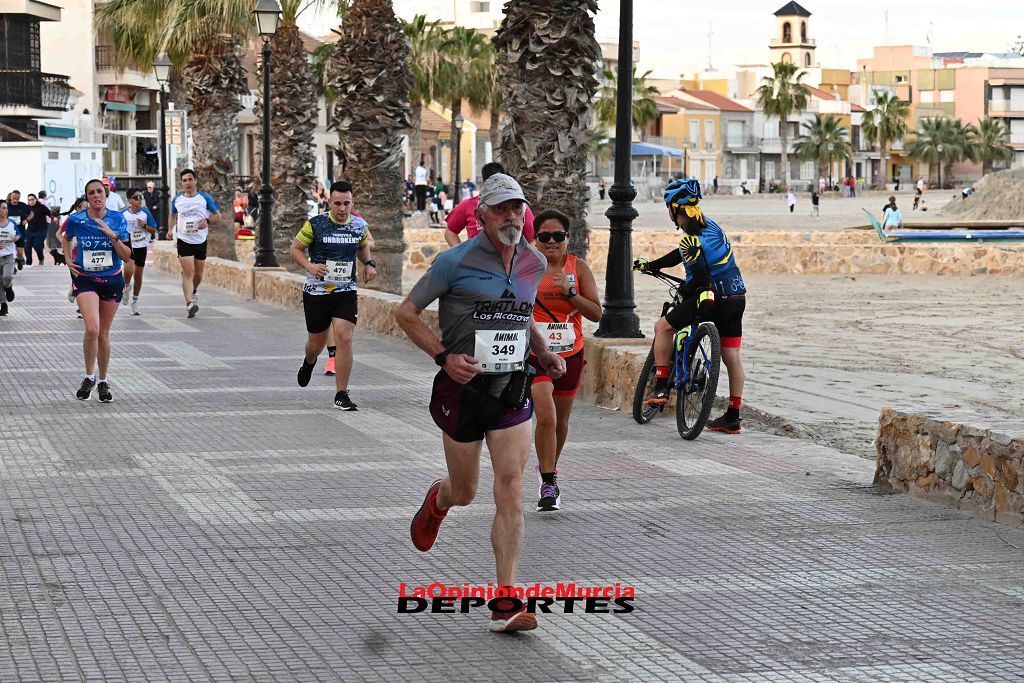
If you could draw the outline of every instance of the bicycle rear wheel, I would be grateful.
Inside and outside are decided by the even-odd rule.
[[[689,373],[688,381],[680,388],[676,406],[677,428],[682,438],[688,440],[696,439],[703,430],[709,417],[716,394],[720,368],[721,356],[720,334],[713,323],[702,323],[698,327],[694,337],[691,341],[687,360]]]
[[[661,409],[657,406],[644,405],[644,401],[653,395],[655,383],[654,360],[653,344],[638,376],[634,396],[632,414],[636,422],[640,424],[648,424]]]

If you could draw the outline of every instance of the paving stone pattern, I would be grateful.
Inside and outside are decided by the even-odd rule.
[[[485,463],[478,503],[449,515],[434,551],[422,555],[411,547],[407,528],[428,483],[443,472],[439,436],[426,410],[433,364],[401,342],[357,334],[353,394],[359,413],[332,410],[333,382],[318,372],[306,390],[294,383],[305,330],[300,314],[255,305],[213,290],[204,291],[199,317],[187,321],[176,282],[154,273],[147,276],[140,318],[119,313],[112,336],[114,404],[78,403],[72,396],[81,378],[80,322],[65,299],[66,271],[50,267],[19,272],[11,315],[0,321],[0,680],[307,681],[1024,681],[1024,534],[904,496],[882,495],[870,485],[872,463],[815,445],[753,432],[732,438],[708,433],[692,444],[680,440],[669,418],[641,428],[624,414],[578,405],[562,466],[564,512],[543,518],[534,513],[536,483],[526,478],[527,542],[521,565],[522,581],[635,584],[637,611],[626,615],[548,615],[534,633],[510,637],[488,634],[486,613],[398,615],[398,583],[484,583],[492,578],[490,467]]]

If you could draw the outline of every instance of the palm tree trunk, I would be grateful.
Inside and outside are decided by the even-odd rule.
[[[942,181],[942,165],[941,161],[937,164],[938,168],[938,189],[941,190],[943,186]]]
[[[455,168],[461,152],[461,141],[458,129],[455,122],[456,118],[461,116],[461,107],[462,103],[461,98],[456,98],[451,103],[451,114],[452,114],[450,127],[451,143],[451,150],[450,165],[448,171],[448,184],[449,189],[448,196],[451,200],[459,196],[459,188],[453,186],[455,180]]]
[[[350,9],[339,39],[332,50],[334,86],[339,95],[331,113],[332,126],[339,132],[338,155],[343,174],[354,186],[356,208],[369,224],[374,240],[373,256],[377,264],[378,275],[375,281],[363,286],[395,293],[402,292],[402,271],[405,247],[402,218],[403,200],[401,168],[403,134],[410,126],[409,98],[414,79],[409,64],[409,44],[395,15],[391,0],[356,0]]]
[[[422,112],[423,106],[421,102],[417,102],[412,108],[411,120],[411,125],[412,135],[410,141],[410,166],[415,167],[419,162],[422,155],[422,133],[421,129],[422,119]]]
[[[274,247],[279,264],[294,272],[304,272],[291,259],[289,253],[293,238],[308,217],[307,200],[311,198],[316,182],[314,174],[315,158],[313,138],[317,125],[318,100],[313,69],[310,63],[297,26],[293,23],[282,22],[274,37],[272,62],[271,176],[270,182],[275,191],[273,218]],[[263,92],[261,88],[257,100],[256,115],[262,131]],[[257,168],[262,169],[262,145],[257,153]],[[257,66],[262,83],[263,64],[261,59]]]
[[[789,171],[788,148],[788,126],[785,118],[780,117],[780,143],[781,147],[780,158],[780,168],[782,176],[781,183],[781,191],[784,192],[788,189],[788,184],[790,175]]]
[[[500,109],[496,107],[492,107],[490,113],[490,125],[489,136],[492,152],[492,157],[494,161],[499,161],[499,150],[501,137],[500,118]]]
[[[210,228],[208,242],[209,256],[235,259],[234,234],[230,217],[233,198],[233,177],[237,147],[237,117],[240,106],[239,96],[246,92],[246,71],[239,58],[239,42],[233,35],[219,34],[196,42],[196,51],[184,68],[184,78],[191,86],[189,97],[192,107],[193,155],[199,188],[213,196],[225,218],[217,225]]]
[[[880,142],[880,158],[879,181],[878,185],[879,189],[884,190],[886,189],[888,171],[887,154],[887,143],[883,138]]]
[[[493,42],[497,51],[498,81],[504,107],[509,119],[501,135],[501,159],[508,172],[519,180],[527,196],[535,206],[558,209],[570,216],[570,252],[585,259],[589,248],[589,231],[585,220],[589,191],[586,182],[591,134],[589,130],[591,104],[598,89],[597,66],[601,61],[601,50],[596,40],[593,15],[597,10],[597,0],[551,0],[541,3],[530,0],[509,0],[505,6],[505,16]]]

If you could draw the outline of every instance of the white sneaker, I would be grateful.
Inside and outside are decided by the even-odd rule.
[[[122,294],[121,305],[127,305],[129,302],[131,285],[126,283]]]
[[[194,318],[199,308],[199,307],[194,300],[186,305],[187,318]]]
[[[136,316],[140,315],[138,311],[138,299],[133,297],[130,303],[130,309],[132,316]]]
[[[69,303],[75,303],[75,298],[74,293],[72,289],[69,289],[67,296],[67,299]]]
[[[197,291],[193,291],[193,296],[192,303],[198,306],[199,299],[199,295]]]

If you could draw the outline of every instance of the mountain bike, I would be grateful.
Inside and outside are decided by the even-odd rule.
[[[696,439],[702,431],[709,417],[716,394],[721,362],[721,348],[720,335],[714,323],[700,320],[699,316],[688,328],[677,331],[673,340],[672,359],[669,368],[669,388],[677,393],[676,408],[677,428],[682,438],[688,440]],[[639,375],[633,401],[633,417],[641,425],[651,421],[657,413],[662,412],[665,406],[645,405],[645,401],[653,395],[655,386],[654,351],[653,344]],[[662,317],[675,305],[682,301],[682,287],[684,280],[659,271],[644,272],[670,286],[671,300],[663,304]]]

